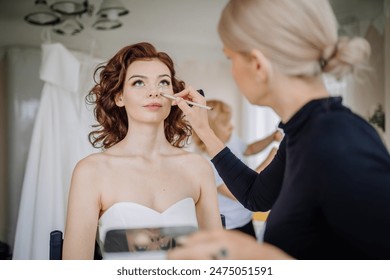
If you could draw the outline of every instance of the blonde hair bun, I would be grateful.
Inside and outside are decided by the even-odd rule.
[[[339,78],[348,73],[352,71],[356,68],[364,64],[368,59],[371,53],[371,49],[370,45],[366,39],[359,37],[350,38],[346,37],[340,37],[335,47],[333,52],[329,58],[324,58],[323,72],[331,74]]]

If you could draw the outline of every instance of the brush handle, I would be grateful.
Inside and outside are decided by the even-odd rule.
[[[187,100],[184,99],[184,100],[187,104],[201,108],[208,110],[212,110],[212,107],[211,107],[197,103]],[[172,100],[176,100],[176,97],[172,95],[163,93],[161,93],[162,96]]]

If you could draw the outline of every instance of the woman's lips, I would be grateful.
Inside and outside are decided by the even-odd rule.
[[[151,103],[144,106],[145,107],[150,109],[154,109],[155,110],[160,108],[163,106],[159,103]]]

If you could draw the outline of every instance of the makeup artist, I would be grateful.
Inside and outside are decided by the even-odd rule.
[[[177,105],[181,108],[197,134],[205,144],[219,174],[235,197],[247,208],[253,211],[271,211],[267,221],[264,238],[264,243],[260,244],[238,232],[216,231],[203,231],[188,238],[183,247],[175,249],[168,255],[172,259],[275,259],[279,258],[316,259],[390,259],[390,156],[381,139],[371,125],[342,104],[342,97],[330,97],[321,77],[322,73],[332,74],[339,78],[348,73],[354,73],[369,57],[370,47],[366,39],[338,37],[336,19],[328,0],[231,0],[223,10],[218,27],[219,34],[222,40],[226,57],[231,60],[232,74],[240,90],[248,101],[254,105],[271,107],[281,118],[280,128],[284,130],[285,136],[274,159],[266,169],[259,174],[249,168],[234,156],[209,127],[206,110],[187,106],[183,98],[204,104],[206,100],[193,89],[188,88],[178,93]]]

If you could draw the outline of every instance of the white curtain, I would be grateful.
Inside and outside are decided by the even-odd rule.
[[[49,259],[49,235],[51,230],[58,229],[64,231],[69,187],[72,171],[77,161],[91,153],[96,152],[89,143],[87,136],[91,126],[94,122],[92,110],[85,105],[84,98],[92,84],[93,71],[99,61],[94,60],[87,55],[67,50],[62,44],[43,44],[42,49],[42,61],[40,71],[40,77],[44,82],[41,99],[33,131],[23,183],[13,253],[13,259]]]

